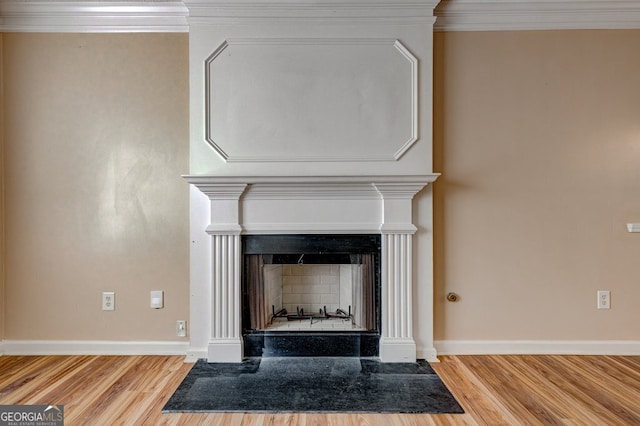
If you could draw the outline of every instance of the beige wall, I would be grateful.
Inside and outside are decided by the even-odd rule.
[[[5,284],[4,271],[5,259],[4,244],[5,240],[4,235],[4,153],[4,116],[3,87],[3,34],[0,32],[0,342],[4,337],[5,300]]]
[[[179,175],[188,172],[188,34],[44,34],[4,34],[6,229],[6,339],[95,340],[181,340],[175,336],[175,320],[188,318],[188,186]],[[165,290],[165,309],[154,310],[149,307],[150,290]],[[101,311],[101,292],[116,291],[116,311]]]
[[[639,339],[640,274],[635,269],[640,257],[640,235],[626,233],[625,222],[640,222],[640,31],[542,31],[536,32],[436,33],[434,169],[444,174],[435,184],[435,336],[437,340],[488,339]],[[6,34],[2,37],[4,144],[6,255],[1,258],[6,277],[6,310],[0,318],[7,339],[175,340],[175,319],[188,319],[188,187],[179,176],[188,171],[188,35],[182,34],[109,35],[87,34]],[[153,310],[148,307],[149,290],[166,290],[166,309]],[[116,312],[100,311],[100,293],[109,290],[117,292]],[[597,289],[612,290],[612,310],[595,310]],[[444,301],[447,291],[459,292],[461,300],[455,304]]]
[[[435,64],[435,170],[444,173],[435,185],[436,312],[435,335],[437,340],[486,339],[558,339],[562,340],[621,339],[640,340],[640,234],[628,234],[624,224],[640,220],[640,31],[542,31],[528,32],[440,33],[436,35]],[[596,290],[611,290],[611,310],[596,310]],[[444,301],[447,291],[459,292],[461,300],[455,304]]]

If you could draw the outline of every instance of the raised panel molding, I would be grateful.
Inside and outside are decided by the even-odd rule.
[[[399,40],[374,38],[240,38],[224,40],[205,61],[205,139],[226,162],[296,162],[313,161],[324,162],[397,161],[418,140],[418,60]],[[258,82],[252,70],[260,67],[263,80]]]

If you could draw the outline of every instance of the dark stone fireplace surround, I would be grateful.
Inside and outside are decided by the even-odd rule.
[[[380,265],[381,239],[380,235],[359,234],[319,235],[312,234],[306,235],[301,234],[295,235],[281,234],[279,235],[246,235],[242,237],[242,256],[256,254],[280,256],[281,261],[287,262],[287,256],[295,259],[304,254],[308,262],[316,264],[334,263],[345,255],[372,254],[374,258],[375,272],[374,296],[375,316],[375,329],[363,331],[315,331],[311,330],[297,331],[283,331],[253,330],[248,327],[248,300],[251,296],[248,292],[246,282],[246,261],[243,276],[243,327],[244,357],[273,356],[342,356],[377,357],[379,353],[379,344],[381,324],[380,294],[381,288]]]

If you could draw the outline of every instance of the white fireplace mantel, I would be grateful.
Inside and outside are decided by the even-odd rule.
[[[208,214],[200,216],[199,233],[192,231],[194,250],[201,254],[191,255],[201,266],[192,269],[198,276],[192,276],[191,348],[189,353],[192,358],[206,357],[210,362],[239,362],[243,356],[241,328],[240,272],[241,264],[240,239],[242,234],[260,234],[377,233],[382,235],[381,281],[382,291],[382,325],[380,347],[380,357],[383,362],[413,362],[416,358],[416,345],[413,338],[412,323],[413,300],[412,261],[412,236],[417,231],[412,219],[412,200],[415,194],[437,179],[438,174],[401,176],[264,176],[260,177],[184,176],[201,195],[201,200]]]
[[[219,176],[187,175],[183,177],[210,199],[210,222],[207,227],[207,232],[241,232],[246,234],[329,233],[413,233],[417,230],[412,221],[411,200],[423,187],[435,181],[440,174],[419,175],[339,176]]]

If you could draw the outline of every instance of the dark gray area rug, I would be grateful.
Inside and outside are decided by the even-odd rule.
[[[163,413],[184,412],[326,412],[429,413],[464,413],[462,408],[427,362],[385,364],[373,359],[324,357],[320,358],[253,358],[237,364],[197,362],[164,407]]]

